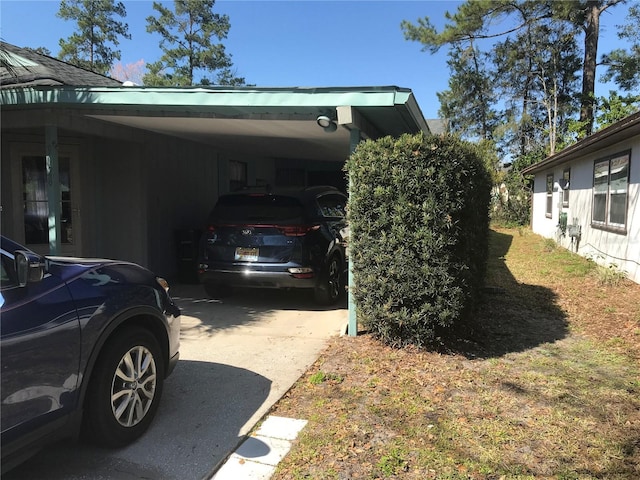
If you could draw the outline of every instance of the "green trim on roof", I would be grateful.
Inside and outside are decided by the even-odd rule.
[[[411,90],[392,87],[353,89],[257,89],[187,88],[111,87],[82,87],[63,86],[59,87],[43,87],[9,88],[0,91],[1,105],[32,106],[55,103],[61,105],[92,105],[117,106],[134,105],[142,107],[178,106],[198,108],[216,106],[251,107],[306,107],[350,105],[355,107],[380,106],[391,106],[407,103],[412,96]]]

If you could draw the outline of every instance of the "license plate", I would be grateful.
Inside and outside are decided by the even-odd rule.
[[[254,262],[258,261],[259,252],[259,248],[253,248],[237,247],[235,253],[235,260],[239,261],[243,261]]]

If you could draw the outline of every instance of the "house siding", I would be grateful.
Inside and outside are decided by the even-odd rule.
[[[78,201],[77,221],[74,225],[74,234],[82,242],[72,253],[78,256],[115,258],[138,263],[168,278],[174,277],[178,269],[176,231],[203,228],[206,217],[219,195],[218,164],[223,155],[208,146],[141,131],[133,142],[129,131],[103,138],[97,128],[95,135],[69,136],[60,130],[58,139],[60,152],[73,149],[79,174],[73,186],[73,194]],[[12,151],[27,150],[44,156],[44,129],[36,128],[28,131],[3,131],[2,154],[2,233],[24,243],[24,229],[22,218],[20,159],[12,159]],[[46,253],[47,246],[42,245],[39,253]]]
[[[640,284],[640,210],[638,206],[640,199],[640,136],[636,135],[627,140],[589,154],[577,156],[572,160],[550,169],[536,173],[533,200],[532,228],[535,233],[556,240],[559,244],[603,265],[615,265],[626,272],[631,279]],[[627,206],[626,234],[608,231],[592,226],[593,188],[594,162],[607,157],[627,150],[631,150]],[[545,217],[546,199],[546,175],[552,173],[556,182],[561,178],[566,167],[571,169],[569,201],[568,207],[560,206],[562,192],[554,187],[552,218]],[[567,213],[568,224],[581,225],[581,236],[578,242],[567,234],[561,235],[558,228],[560,212]]]

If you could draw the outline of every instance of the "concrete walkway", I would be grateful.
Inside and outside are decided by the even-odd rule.
[[[278,464],[290,450],[292,442],[308,421],[274,416],[269,416],[256,432],[245,440],[239,447],[226,461],[211,480],[267,480],[271,478]]]

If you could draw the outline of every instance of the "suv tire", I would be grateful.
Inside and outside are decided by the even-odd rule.
[[[150,424],[158,408],[163,388],[165,366],[157,340],[151,332],[139,327],[132,327],[121,330],[105,344],[93,372],[87,395],[84,430],[88,437],[101,446],[120,447],[132,442],[143,434]]]
[[[314,289],[314,295],[316,302],[322,305],[332,305],[336,303],[343,293],[342,290],[343,286],[342,282],[344,277],[341,270],[342,263],[337,255],[333,255],[329,261],[320,284]]]

